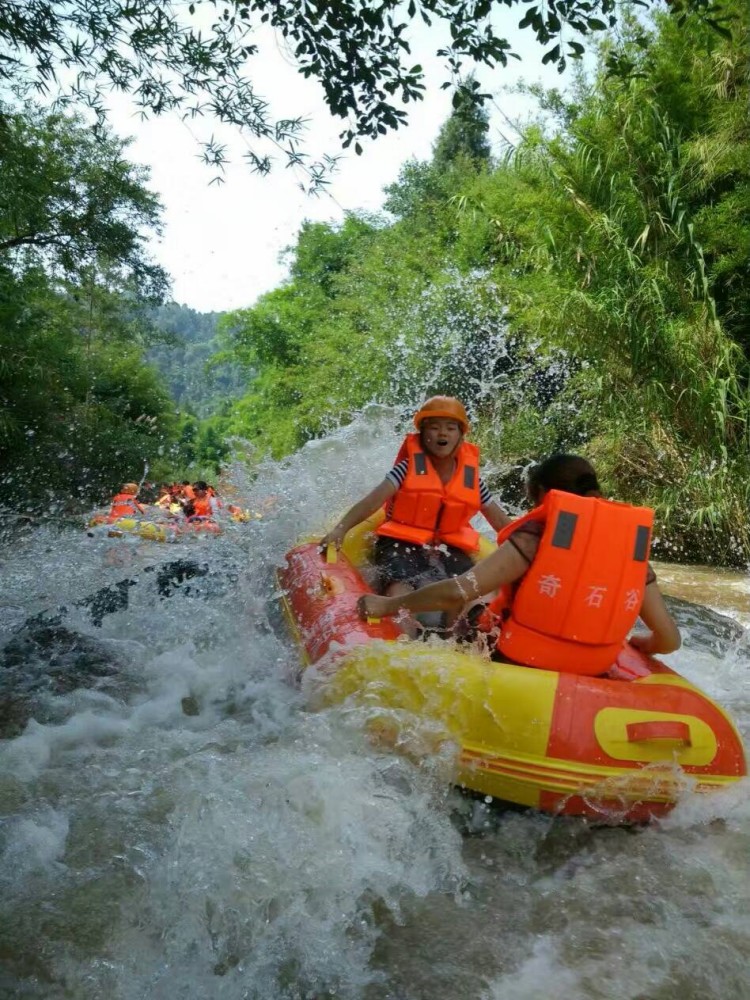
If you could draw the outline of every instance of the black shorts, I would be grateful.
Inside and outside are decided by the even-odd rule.
[[[415,588],[461,575],[471,569],[474,563],[471,557],[463,551],[455,547],[443,545],[439,547],[426,546],[400,541],[380,535],[375,542],[373,561],[378,570],[379,578],[379,589],[384,590],[393,583],[398,582],[408,583]]]

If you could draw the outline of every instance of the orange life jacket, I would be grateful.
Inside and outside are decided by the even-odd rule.
[[[505,528],[497,537],[500,544],[525,521],[538,520],[545,525],[536,556],[511,597],[505,587],[489,608],[500,615],[504,606],[507,610],[500,622],[497,649],[505,658],[534,667],[586,675],[603,674],[616,659],[622,645],[638,616],[645,590],[653,515],[650,509],[553,490],[546,495],[542,505]]]
[[[208,497],[200,498],[196,498],[191,501],[192,512],[190,517],[211,517],[213,512]]]
[[[409,434],[403,442],[396,461],[408,458],[408,470],[404,481],[395,494],[385,521],[375,530],[378,535],[416,544],[445,544],[456,547],[466,552],[476,552],[479,546],[479,534],[470,524],[470,519],[480,510],[479,463],[479,449],[473,444],[462,442],[454,454],[456,468],[450,482],[443,484],[435,468],[422,448],[418,434]]]
[[[122,493],[118,493],[113,499],[111,508],[106,520],[110,523],[124,517],[132,517],[143,512],[143,507],[138,503],[134,494]]]

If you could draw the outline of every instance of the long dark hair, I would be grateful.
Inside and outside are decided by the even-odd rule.
[[[566,454],[555,454],[538,464],[530,468],[527,474],[527,489],[532,502],[538,502],[541,491],[554,489],[582,496],[600,496],[600,488],[594,468],[587,460],[579,456]]]

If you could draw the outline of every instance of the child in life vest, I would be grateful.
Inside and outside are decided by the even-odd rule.
[[[202,518],[209,518],[213,516],[213,510],[208,486],[205,481],[196,481],[192,486],[193,497],[187,503],[185,507],[185,515],[189,518],[195,517]]]
[[[212,515],[215,516],[223,509],[223,502],[219,496],[216,489],[213,485],[208,484],[207,489],[207,493],[210,505]]]
[[[144,507],[138,502],[137,497],[139,489],[137,483],[124,483],[120,492],[113,497],[111,508],[106,520],[111,523],[121,518],[132,517],[144,513]]]
[[[480,511],[496,532],[512,520],[493,499],[479,473],[479,449],[465,440],[469,422],[463,405],[453,397],[435,396],[425,402],[413,418],[417,433],[408,434],[402,444],[394,466],[379,485],[351,508],[336,526],[321,540],[321,549],[331,544],[339,548],[349,530],[386,505],[386,519],[376,530],[374,561],[379,570],[381,591],[392,597],[407,594],[425,582],[458,576],[473,567],[472,554],[479,550],[479,535],[469,522]]]
[[[594,469],[583,457],[557,454],[529,471],[527,491],[536,508],[500,532],[498,550],[462,575],[398,596],[363,595],[358,605],[362,618],[394,615],[403,609],[412,613],[439,610],[458,612],[472,601],[499,589],[500,597],[493,602],[499,618],[495,657],[531,666],[595,675],[607,672],[628,636],[631,645],[648,655],[673,652],[682,644],[678,628],[668,611],[647,558],[653,512],[602,499]],[[628,635],[639,616],[650,631]]]

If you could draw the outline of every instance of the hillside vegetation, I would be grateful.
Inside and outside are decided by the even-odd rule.
[[[486,457],[517,482],[519,467],[556,449],[572,449],[593,457],[612,496],[654,506],[662,529],[656,548],[661,557],[744,565],[750,555],[748,444],[750,440],[750,127],[749,122],[750,11],[740,0],[730,0],[731,32],[696,19],[657,18],[647,39],[640,28],[618,48],[604,45],[592,79],[581,76],[572,95],[538,91],[539,114],[499,156],[491,156],[486,117],[459,88],[452,117],[444,124],[429,162],[409,162],[387,193],[382,216],[350,215],[342,225],[306,224],[292,250],[290,280],[252,306],[221,318],[225,354],[256,375],[247,394],[230,407],[229,430],[255,441],[260,452],[281,456],[340,423],[373,399],[412,406],[426,393],[437,391],[459,394],[471,407]],[[615,57],[632,65],[630,77],[608,77],[603,69]]]
[[[306,223],[289,251],[289,279],[245,310],[203,316],[166,300],[170,278],[152,258],[149,243],[160,232],[161,208],[145,170],[128,161],[128,144],[86,118],[30,103],[0,103],[0,476],[5,510],[48,512],[101,498],[125,479],[214,476],[238,440],[251,462],[268,455],[281,457],[346,422],[373,400],[410,409],[434,391],[456,394],[466,401],[499,497],[516,501],[522,467],[554,450],[575,450],[593,457],[609,494],[655,507],[660,528],[655,550],[661,557],[746,566],[750,556],[750,10],[744,0],[726,0],[719,20],[697,1],[656,17],[650,30],[633,21],[618,40],[601,42],[597,68],[564,94],[530,88],[539,110],[501,149],[489,142],[488,118],[476,101],[478,83],[469,77],[455,90],[453,114],[442,126],[429,161],[405,163],[379,214],[352,213],[340,224]]]
[[[127,160],[127,143],[102,128],[96,135],[82,118],[30,104],[0,104],[0,392],[0,480],[4,518],[35,513],[53,515],[109,496],[124,480],[165,477],[190,471],[215,473],[228,451],[215,427],[198,419],[203,404],[213,391],[213,402],[226,399],[228,387],[237,388],[237,376],[226,369],[213,380],[200,383],[203,361],[215,347],[209,340],[200,357],[178,369],[188,382],[174,397],[156,368],[147,361],[146,352],[164,353],[164,338],[176,339],[169,318],[180,307],[159,306],[169,290],[169,275],[150,257],[149,239],[160,230],[161,205],[148,186],[148,172]]]

